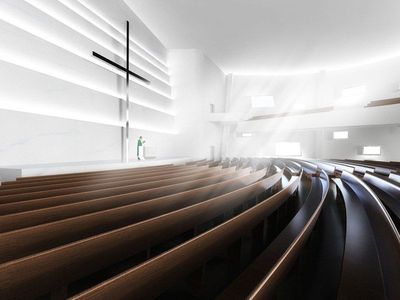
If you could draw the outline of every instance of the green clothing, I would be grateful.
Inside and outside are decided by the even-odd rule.
[[[139,158],[139,147],[143,145],[142,141],[139,139],[138,138],[137,147],[137,155]]]

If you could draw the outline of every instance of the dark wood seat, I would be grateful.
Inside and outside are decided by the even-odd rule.
[[[400,183],[400,174],[395,173],[391,173],[389,176],[390,179],[398,183]]]
[[[334,180],[340,191],[346,207],[346,235],[345,249],[342,267],[342,274],[338,294],[339,299],[343,299],[363,297],[377,299],[384,298],[384,291],[383,282],[380,274],[378,253],[376,251],[372,229],[361,201],[350,187],[338,178]],[[364,288],[368,286],[368,289]]]
[[[205,261],[232,243],[248,230],[264,219],[266,215],[272,212],[296,190],[299,181],[297,177],[293,177],[286,188],[237,216],[206,232],[148,261],[144,264],[138,266],[125,272],[119,276],[111,279],[71,299],[93,299],[99,297],[118,299],[128,299],[134,297],[139,299],[148,298],[152,298],[161,293],[162,289],[182,277],[188,274],[197,268]]]
[[[400,282],[400,236],[389,215],[380,200],[366,184],[359,178],[349,173],[344,172],[341,177],[344,182],[350,186],[362,203],[369,220],[374,237],[375,245],[379,258],[380,273],[382,277],[385,296],[389,299],[396,299],[400,294],[400,286],[396,283]]]
[[[291,221],[285,228],[273,241],[256,259],[245,271],[238,276],[235,280],[219,297],[219,299],[263,299],[272,297],[275,290],[294,263],[300,252],[307,240],[317,220],[324,203],[328,191],[329,181],[328,176],[323,172],[321,177],[311,177],[312,184],[310,192],[304,204]],[[310,164],[308,167],[313,168]]]
[[[363,180],[378,194],[379,198],[392,214],[396,220],[396,224],[399,229],[400,223],[400,184],[388,177],[377,174],[367,172],[363,177]]]
[[[166,168],[161,170],[148,170],[141,172],[126,172],[110,175],[93,176],[77,177],[66,179],[49,180],[36,182],[23,182],[18,184],[8,185],[2,186],[0,190],[0,195],[7,195],[7,193],[18,192],[25,192],[23,191],[32,192],[38,190],[44,190],[54,188],[58,188],[58,184],[61,187],[65,187],[77,185],[89,184],[94,182],[98,183],[123,180],[124,178],[129,179],[129,178],[134,179],[143,176],[149,177],[154,176],[177,172],[193,171],[207,168],[207,166],[202,167],[190,166],[185,166],[181,167]]]
[[[203,299],[270,299],[283,300],[295,297],[313,299],[319,295],[348,299],[370,298],[397,299],[400,294],[400,217],[400,186],[396,163],[347,160],[304,160],[300,159],[236,157],[219,161],[198,160],[179,166],[168,165],[142,168],[22,178],[0,187],[0,299],[67,299],[148,299],[160,296],[160,299],[196,298]],[[335,276],[324,276],[325,272],[333,272]]]
[[[140,202],[154,198],[173,194],[196,188],[202,187],[225,180],[231,179],[244,174],[248,173],[249,170],[244,169],[237,172],[233,171],[221,174],[215,174],[206,178],[191,180],[170,185],[163,186],[111,196],[95,198],[87,201],[79,201],[72,203],[39,209],[35,209],[24,212],[0,216],[0,230],[4,232],[17,229],[41,224],[67,218],[122,206]]]
[[[70,183],[62,183],[37,187],[17,188],[10,190],[0,191],[0,202],[1,204],[19,201],[22,201],[60,195],[63,195],[81,192],[115,187],[142,183],[166,179],[173,177],[182,177],[196,174],[201,171],[208,171],[212,169],[205,167],[198,167],[194,169],[174,171],[165,173],[152,174],[144,174],[126,177],[119,177],[111,179],[105,179],[85,181],[81,181]],[[212,170],[216,170],[213,167]]]
[[[275,184],[281,177],[282,172],[243,188],[173,212],[135,224],[111,231],[27,257],[0,265],[0,282],[2,287],[0,291],[1,297],[8,298],[11,294],[16,299],[23,298],[27,295],[34,297],[50,291],[53,287],[63,285],[122,260],[165,240],[190,229],[197,225],[214,218],[256,196]]]
[[[4,215],[32,210],[49,207],[73,203],[80,202],[102,197],[106,197],[138,191],[147,190],[154,188],[185,182],[208,177],[213,175],[225,174],[233,172],[235,171],[232,169],[225,169],[213,168],[197,172],[193,174],[185,176],[154,181],[136,184],[132,184],[126,183],[122,186],[100,189],[91,190],[86,192],[81,192],[57,196],[36,199],[23,201],[19,201],[3,204],[0,205],[0,215]]]
[[[207,161],[206,159],[200,159],[198,160],[197,160],[186,162],[186,165],[195,165],[199,163],[201,163]]]
[[[29,177],[20,177],[16,178],[16,181],[11,181],[3,182],[2,186],[12,185],[16,185],[24,183],[39,183],[43,181],[47,181],[51,182],[52,181],[65,180],[77,178],[80,179],[92,177],[96,177],[108,176],[108,177],[120,174],[130,173],[153,172],[159,170],[176,168],[181,166],[167,165],[162,165],[160,166],[149,167],[135,168],[128,168],[113,170],[102,171],[82,172],[64,174],[54,175],[33,176]]]
[[[205,200],[242,188],[257,181],[265,175],[265,171],[263,170],[257,172],[191,190],[153,199],[147,201],[84,215],[59,221],[0,234],[0,263],[25,256],[64,244],[108,231],[151,218],[198,203]]]

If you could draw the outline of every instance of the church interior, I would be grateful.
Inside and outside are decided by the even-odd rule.
[[[314,300],[400,299],[400,34],[400,0],[325,0],[0,0],[0,299],[100,300],[129,299],[187,300],[233,299]]]

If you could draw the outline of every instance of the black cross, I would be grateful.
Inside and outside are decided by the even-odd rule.
[[[96,57],[109,64],[126,73],[126,114],[125,137],[125,147],[124,158],[125,162],[129,162],[129,125],[130,121],[129,116],[129,76],[131,75],[140,80],[150,85],[150,81],[143,77],[131,71],[129,67],[129,50],[130,52],[129,46],[130,42],[129,37],[129,21],[126,21],[126,68],[94,51],[91,53]]]

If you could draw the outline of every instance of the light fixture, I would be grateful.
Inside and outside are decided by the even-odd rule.
[[[2,61],[36,72],[82,87],[86,88],[91,90],[105,95],[110,96],[116,99],[122,99],[125,97],[121,94],[94,84],[89,82],[84,82],[73,77],[54,68],[40,64],[38,64],[27,57],[18,56],[12,53],[4,52],[0,50],[0,61]],[[138,98],[134,98],[129,101],[131,102],[144,107],[163,113],[173,116],[176,116],[176,112],[172,110],[167,110],[160,106],[153,105],[147,101]]]
[[[379,146],[364,146],[363,149],[363,155],[371,155],[380,156],[381,154],[381,147]]]
[[[124,78],[125,77],[125,73],[100,62],[89,54],[85,53],[59,38],[44,32],[40,29],[34,27],[24,20],[11,17],[5,11],[4,13],[0,11],[0,19],[22,30],[42,39],[86,60],[110,71]],[[51,10],[44,4],[36,0],[26,0],[26,2],[51,17],[55,19],[84,37],[96,43],[100,43],[98,41],[72,23],[64,19],[62,15],[58,14],[53,10]],[[131,76],[130,81],[140,85],[147,89],[164,97],[173,101],[173,97],[159,89],[144,83]],[[153,72],[144,68],[136,64],[133,64],[137,67],[148,73],[148,74],[162,82],[170,87],[170,83],[161,78]],[[121,57],[120,55],[109,48],[105,47],[109,51],[114,54]]]
[[[334,131],[333,134],[333,139],[348,139],[348,131]]]
[[[151,58],[151,60],[139,52],[137,50],[136,53],[149,62],[167,74],[168,74],[168,68],[167,64],[143,45],[137,41],[132,38],[130,38],[131,42],[139,49],[145,53],[145,54]],[[85,1],[81,0],[76,0],[83,6],[105,22],[105,23],[118,32],[123,36],[124,35],[124,31],[111,21],[107,18],[99,11]],[[152,58],[154,61],[155,59],[155,62],[151,61]],[[107,33],[111,35],[109,32]]]
[[[251,137],[252,135],[252,133],[242,133],[242,137]]]

